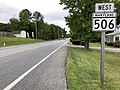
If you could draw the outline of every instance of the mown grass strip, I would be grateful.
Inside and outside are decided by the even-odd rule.
[[[23,38],[19,38],[11,37],[13,38],[7,37],[0,37],[0,47],[3,47],[5,42],[5,46],[19,45],[23,44],[27,44],[40,42],[46,41],[44,40],[35,39]]]
[[[69,48],[68,51],[68,55],[67,62],[66,67],[67,65],[66,73],[68,85],[69,90],[101,90],[100,85],[100,77],[99,73],[100,59],[100,51],[90,50],[88,51],[84,49],[78,48]],[[105,81],[104,90],[120,90],[120,54],[113,53],[107,52],[106,51],[105,58]]]
[[[101,47],[101,44],[97,42],[95,43],[91,43],[93,42],[89,43],[90,45],[90,47]],[[109,46],[105,45],[106,48],[116,48],[112,46]]]

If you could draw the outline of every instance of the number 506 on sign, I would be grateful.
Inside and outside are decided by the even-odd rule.
[[[114,31],[116,28],[116,18],[114,17],[93,17],[92,24],[92,30],[95,31]]]

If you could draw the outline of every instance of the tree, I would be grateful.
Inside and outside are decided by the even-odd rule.
[[[117,25],[119,25],[120,23],[120,0],[115,0],[115,4],[116,10],[115,11],[117,14]]]
[[[35,21],[40,22],[44,22],[43,19],[44,17],[40,12],[36,11],[33,13],[33,19],[34,17]]]
[[[19,25],[19,20],[15,18],[12,18],[9,20],[10,22],[9,21],[10,31],[19,31],[20,30]]]
[[[0,23],[0,31],[6,31],[4,32],[9,31],[9,25],[7,24]]]
[[[21,30],[26,30],[24,31],[29,32],[30,28],[30,26],[29,28],[31,21],[30,23],[32,13],[27,9],[22,10],[19,14],[20,26]]]
[[[33,13],[33,17],[32,18],[34,19],[35,25],[35,30],[36,34],[35,35],[37,40],[38,27],[38,22],[40,27],[41,22],[42,23],[44,23],[43,19],[44,17],[40,12],[36,11]]]
[[[95,12],[95,3],[110,2],[111,0],[88,0],[90,1],[86,0],[59,0],[62,2],[59,4],[66,6],[63,8],[69,11],[69,16],[65,17],[67,24],[71,31],[71,32],[75,37],[76,38],[82,40],[86,41],[85,42],[85,48],[88,49],[89,49],[89,41],[93,38],[95,38],[92,36],[97,36],[96,33],[92,32],[92,13]],[[116,0],[114,0],[112,1],[116,2]]]
[[[58,38],[62,38],[65,37],[66,35],[66,31],[59,26],[52,24],[49,25],[48,23],[44,23],[41,25],[43,25],[41,29],[41,30],[38,31],[38,38],[48,40],[53,40]],[[58,31],[59,29],[59,33]],[[59,34],[59,35],[58,36],[58,34]],[[63,36],[64,37],[62,37],[62,36]]]

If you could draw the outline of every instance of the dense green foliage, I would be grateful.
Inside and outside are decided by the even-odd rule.
[[[104,89],[101,89],[100,84],[100,77],[99,72],[100,74],[100,67],[99,69],[100,63],[99,61],[100,57],[100,53],[99,51],[91,50],[87,51],[84,49],[72,48],[67,49],[69,50],[68,54],[67,63],[66,73],[68,85],[68,89],[71,90],[120,90],[120,68],[120,54],[114,53],[106,52],[105,61],[105,82]]]
[[[27,36],[27,37],[39,39],[51,40],[55,39],[62,38],[66,37],[66,33],[65,29],[64,29],[59,26],[52,24],[44,23],[44,17],[40,12],[36,11],[32,13],[27,9],[23,9],[19,14],[19,19],[13,18],[10,19],[8,24],[4,24],[0,23],[0,31],[4,31],[8,32],[9,31],[13,32],[14,31],[20,31],[24,30],[28,33]],[[34,32],[34,36],[33,34]]]
[[[19,20],[14,18],[12,18],[8,21],[10,21],[9,27],[10,25],[10,31],[20,31]]]
[[[43,28],[38,31],[38,38],[44,39],[47,40],[51,39],[51,40],[59,38],[63,38],[66,37],[66,31],[60,27],[53,24],[48,25],[50,24],[46,23],[44,23],[43,26]]]
[[[30,18],[32,14],[29,10],[26,9],[22,10],[19,14],[19,19],[20,23],[19,21],[20,25],[20,30],[25,30],[27,33],[29,31],[30,27],[29,28],[30,22]]]
[[[119,11],[120,5],[119,6],[120,2],[119,0],[88,0],[90,1],[86,0],[60,0],[61,2],[60,4],[64,5],[64,9],[68,10],[69,11],[69,15],[65,18],[68,26],[70,29],[72,36],[73,39],[83,40],[87,43],[85,44],[87,48],[89,46],[88,43],[91,39],[97,39],[95,38],[99,39],[100,38],[100,34],[95,32],[92,32],[92,13],[95,12],[95,3],[110,2],[114,2],[115,4],[116,9],[117,7],[116,11],[118,14],[118,16],[116,17],[120,18],[119,13],[120,15],[120,9]],[[118,23],[120,23],[120,19],[117,19]]]
[[[33,17],[31,17],[35,20],[33,20],[35,23],[35,33],[36,31],[35,35],[37,37],[35,37],[37,40],[38,36],[37,38],[38,34],[37,36],[38,31],[37,33],[38,27],[38,25],[40,25],[44,22],[43,19],[44,16],[40,13],[40,12],[36,11],[33,13]]]
[[[9,31],[9,25],[7,24],[0,23],[0,31]]]

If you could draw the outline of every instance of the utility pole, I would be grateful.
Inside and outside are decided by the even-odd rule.
[[[37,39],[37,21],[35,21],[35,33],[36,35],[35,39]]]
[[[58,40],[60,38],[59,33],[59,26],[58,29]]]

